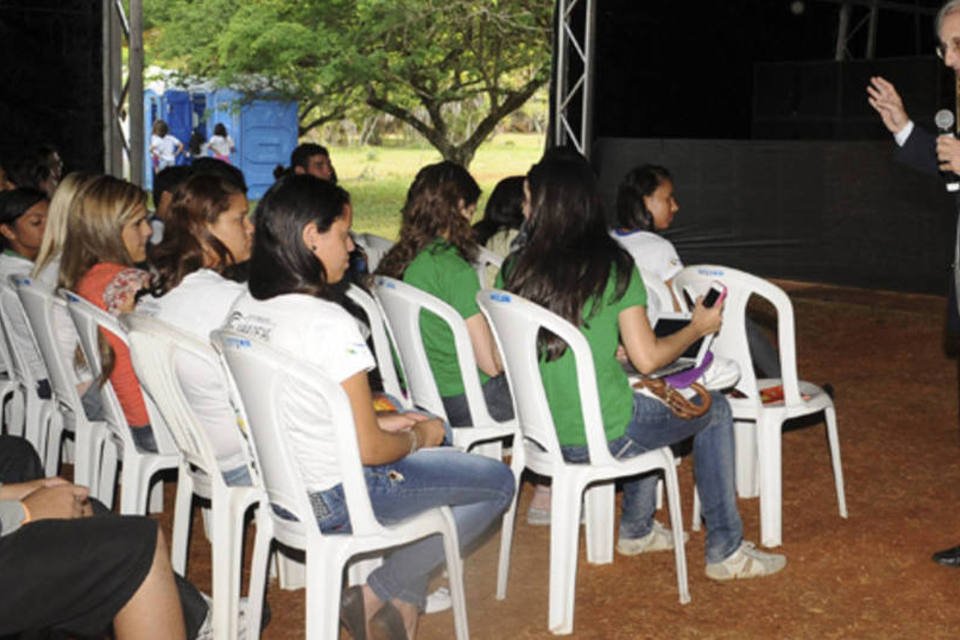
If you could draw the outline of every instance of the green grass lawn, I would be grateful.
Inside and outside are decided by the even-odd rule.
[[[400,223],[400,210],[403,205],[408,187],[417,171],[425,165],[441,160],[440,154],[430,147],[367,147],[330,149],[340,184],[350,192],[354,210],[353,230],[360,232],[369,232],[391,239],[396,239]],[[480,146],[469,170],[483,190],[478,207],[478,220],[482,212],[486,199],[498,181],[512,175],[524,175],[543,153],[544,137],[536,134],[501,134]]]

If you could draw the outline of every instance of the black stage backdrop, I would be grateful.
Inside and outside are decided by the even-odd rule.
[[[801,17],[790,15],[788,2],[737,0],[692,6],[687,3],[635,3],[631,0],[598,0],[593,162],[598,172],[608,212],[612,215],[616,186],[627,170],[641,163],[663,164],[673,173],[680,211],[668,235],[686,264],[713,263],[736,267],[763,276],[895,290],[944,293],[949,276],[957,209],[937,177],[919,175],[893,161],[894,141],[867,103],[865,88],[871,75],[883,75],[897,85],[914,120],[931,128],[935,110],[955,104],[952,76],[933,55],[932,20],[881,14],[877,60],[831,62],[838,4],[809,2]]]
[[[104,150],[102,120],[102,0],[0,0],[0,111],[0,160],[15,160],[32,146],[43,143],[52,144],[60,150],[67,170],[102,171]]]

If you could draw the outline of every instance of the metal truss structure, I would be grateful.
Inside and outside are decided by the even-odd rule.
[[[144,118],[143,103],[144,82],[143,77],[143,37],[142,0],[129,0],[129,13],[125,10],[123,0],[102,0],[103,101],[104,172],[127,179],[138,185],[143,181]],[[127,47],[127,56],[124,62],[124,43]]]

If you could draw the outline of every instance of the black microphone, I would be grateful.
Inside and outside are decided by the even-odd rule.
[[[934,118],[937,129],[941,135],[948,135],[955,137],[953,129],[955,121],[954,113],[948,109],[941,109],[936,113]],[[939,172],[945,183],[946,190],[949,192],[955,192],[960,191],[960,178],[955,173],[941,170]]]

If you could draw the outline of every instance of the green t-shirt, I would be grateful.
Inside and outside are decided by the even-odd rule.
[[[477,274],[473,267],[459,255],[457,249],[439,237],[422,249],[407,267],[403,276],[404,281],[442,300],[451,306],[465,319],[480,313],[475,294],[481,289]],[[421,335],[433,375],[441,396],[448,397],[464,394],[464,388],[456,355],[453,335],[446,323],[434,314],[426,311],[421,313]],[[481,384],[489,378],[479,371]]]
[[[593,300],[584,305],[584,318],[590,317],[589,323],[579,327],[586,338],[593,356],[605,434],[609,441],[622,436],[632,416],[634,395],[622,366],[615,356],[619,341],[618,317],[620,312],[634,306],[646,306],[646,291],[637,270],[632,268],[629,284],[622,298],[613,301],[616,289],[616,271],[612,270],[610,279],[601,297],[601,306],[591,318]],[[561,445],[587,445],[578,390],[576,372],[572,351],[568,349],[559,359],[549,362],[541,361],[540,369],[548,402]]]

